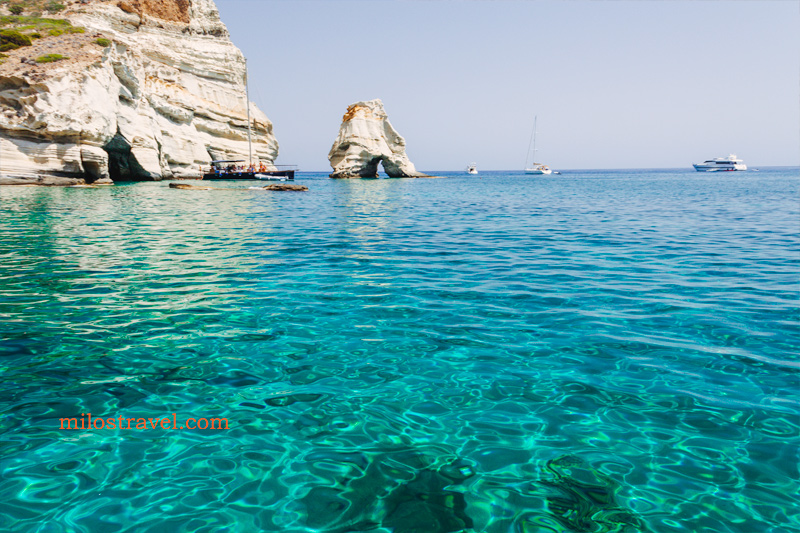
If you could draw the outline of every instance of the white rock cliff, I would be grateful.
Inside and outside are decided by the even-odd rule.
[[[30,183],[59,184],[176,178],[199,178],[212,159],[246,159],[248,154],[244,56],[232,42],[212,0],[124,0],[119,2],[91,1],[72,4],[58,16],[86,29],[86,33],[43,38],[26,47],[9,52],[9,58],[0,67],[0,184]],[[279,151],[270,120],[252,103],[250,107],[254,157],[271,167]],[[41,53],[56,52],[66,48],[69,60],[38,65],[30,57]],[[101,36],[113,41],[107,48],[94,42]]]
[[[377,99],[368,101],[360,101],[349,106],[343,120],[336,140],[329,153],[328,158],[333,169],[330,178],[375,178],[378,174],[378,165],[381,164],[389,177],[426,177],[426,175],[416,171],[414,164],[408,158],[405,151],[406,145],[405,140],[394,128],[389,121],[381,100]]]

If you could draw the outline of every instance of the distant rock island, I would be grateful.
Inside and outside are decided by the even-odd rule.
[[[65,10],[38,18],[32,27],[30,17],[6,16],[19,37],[0,57],[0,184],[71,184],[201,177],[202,169],[215,159],[246,159],[248,155],[244,57],[238,47],[234,46],[212,0],[83,0],[65,3]],[[251,103],[254,157],[272,166],[279,150],[269,118]]]
[[[378,178],[378,165],[382,165],[387,175],[391,177],[429,177],[417,170],[406,154],[406,141],[394,128],[389,121],[381,99],[356,102],[348,107],[336,139],[329,153],[328,158],[333,169],[330,178]]]

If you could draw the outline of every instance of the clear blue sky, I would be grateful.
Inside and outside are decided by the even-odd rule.
[[[327,155],[349,103],[380,97],[394,126],[406,138],[408,155],[420,170],[459,170],[474,160],[481,169],[520,169],[524,165],[534,118],[538,114],[538,160],[556,168],[622,168],[687,167],[694,162],[735,152],[751,166],[800,165],[800,1],[741,1],[462,1],[216,0],[234,42],[249,59],[251,97],[272,120],[280,148],[279,164],[299,164],[302,170],[330,170]]]

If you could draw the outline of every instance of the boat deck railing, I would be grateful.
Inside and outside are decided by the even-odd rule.
[[[253,171],[249,171],[249,166],[247,167],[235,166],[235,168],[230,169],[224,166],[220,167],[212,167],[205,173],[229,174],[227,173],[235,174],[261,172],[260,167],[254,167]],[[279,171],[299,171],[298,165],[273,165],[270,167],[273,167]],[[266,170],[268,173],[270,170]]]

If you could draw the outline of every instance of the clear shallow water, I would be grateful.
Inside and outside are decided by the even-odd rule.
[[[800,443],[799,186],[798,169],[765,169],[757,173],[703,174],[687,171],[594,171],[533,178],[509,173],[453,174],[452,179],[333,181],[305,174],[310,193],[168,190],[166,182],[82,189],[3,187],[0,220],[0,530],[19,532],[205,531],[548,532],[800,532],[798,449]],[[229,431],[61,430],[58,419],[84,413],[117,417],[228,417]],[[245,187],[250,183],[233,182],[214,186]]]

